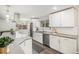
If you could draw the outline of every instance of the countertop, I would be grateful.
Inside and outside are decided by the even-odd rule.
[[[44,31],[34,31],[40,33],[47,34],[55,36],[63,37],[73,39],[77,39],[79,37],[76,35],[72,35],[60,33],[56,33]]]
[[[25,53],[21,47],[20,44],[24,42],[25,41],[32,39],[31,37],[27,36],[25,36],[27,35],[22,33],[16,32],[15,36],[13,36],[14,42],[13,42],[8,46],[10,50],[7,54],[24,54]]]

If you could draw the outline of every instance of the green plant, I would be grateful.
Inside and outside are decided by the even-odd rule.
[[[7,36],[5,37],[1,37],[0,40],[0,47],[6,47],[15,40]]]

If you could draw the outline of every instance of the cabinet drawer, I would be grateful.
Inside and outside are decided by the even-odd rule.
[[[39,33],[34,33],[33,38],[35,40],[38,42],[42,43],[43,45],[43,34]]]

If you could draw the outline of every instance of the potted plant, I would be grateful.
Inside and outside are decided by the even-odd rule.
[[[7,46],[15,40],[7,36],[5,37],[1,37],[0,40],[0,53],[3,53],[1,54],[6,53],[7,53]]]

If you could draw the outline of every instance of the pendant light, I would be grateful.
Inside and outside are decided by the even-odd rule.
[[[9,12],[10,14],[10,9],[9,11],[10,7],[9,5],[6,5],[6,18],[10,19],[9,18],[10,16]]]

